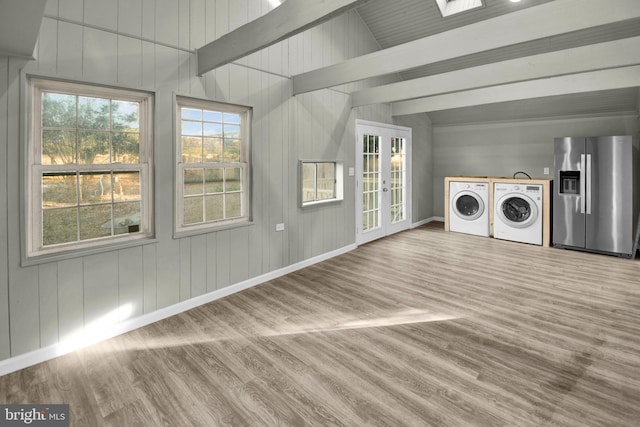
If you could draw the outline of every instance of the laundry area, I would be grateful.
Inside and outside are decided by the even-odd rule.
[[[449,176],[444,179],[445,230],[535,245],[585,251],[634,259],[640,239],[639,191],[637,184],[637,150],[633,146],[631,136],[608,136],[604,137],[560,137],[554,139],[554,178],[532,178],[527,172],[517,171],[510,177],[470,176]]]

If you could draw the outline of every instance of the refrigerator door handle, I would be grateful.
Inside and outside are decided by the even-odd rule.
[[[591,154],[586,154],[586,175],[585,179],[586,191],[586,214],[591,214],[592,212],[591,206],[592,192],[591,169],[592,163]]]
[[[584,214],[586,210],[586,191],[585,187],[586,173],[586,158],[585,154],[581,154],[580,159],[580,166],[581,178],[579,182],[580,184],[580,213]]]

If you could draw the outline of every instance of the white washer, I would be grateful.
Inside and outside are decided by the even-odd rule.
[[[489,236],[489,182],[472,182],[450,181],[449,192],[449,231],[458,232],[483,236]]]
[[[494,238],[539,245],[542,245],[543,235],[543,186],[538,184],[514,183],[503,183],[495,182],[494,187]]]

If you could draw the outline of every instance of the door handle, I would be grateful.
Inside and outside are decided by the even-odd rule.
[[[383,188],[383,192],[388,192],[388,189],[387,188]]]
[[[586,154],[586,175],[585,179],[586,193],[586,198],[585,202],[586,206],[586,214],[590,215],[592,212],[591,205],[592,205],[591,201],[592,197],[592,189],[591,174],[592,158],[591,154]]]
[[[586,158],[585,154],[581,154],[580,167],[580,213],[584,214],[586,209],[586,186],[585,182],[587,178],[586,169]]]

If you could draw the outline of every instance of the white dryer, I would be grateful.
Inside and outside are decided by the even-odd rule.
[[[449,188],[449,231],[458,232],[483,236],[489,236],[489,193],[489,182],[474,182],[450,181]]]
[[[510,183],[494,182],[494,198],[495,202],[493,219],[494,223],[494,238],[539,245],[542,245],[543,237],[543,186],[539,184]]]

